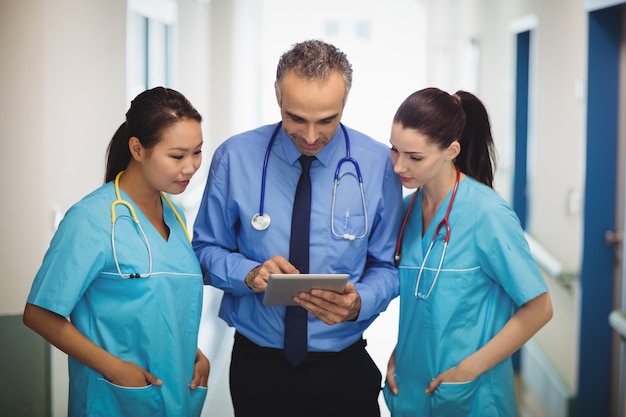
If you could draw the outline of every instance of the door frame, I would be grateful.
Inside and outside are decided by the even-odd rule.
[[[583,248],[580,279],[581,293],[580,308],[579,357],[577,395],[575,405],[575,416],[610,415],[611,394],[611,347],[612,331],[608,322],[613,303],[613,273],[614,251],[612,247],[605,244],[605,231],[615,230],[616,186],[617,164],[615,155],[618,144],[619,47],[621,27],[621,17],[616,6],[597,8],[597,1],[587,2],[588,18],[588,64],[586,151],[583,231]]]

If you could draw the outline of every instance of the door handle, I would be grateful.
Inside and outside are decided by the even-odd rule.
[[[605,234],[605,243],[608,245],[618,245],[623,243],[623,231],[606,231]]]

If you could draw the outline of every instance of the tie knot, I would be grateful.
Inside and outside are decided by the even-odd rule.
[[[317,158],[314,156],[300,155],[299,159],[303,172],[308,172],[312,163],[312,161]]]

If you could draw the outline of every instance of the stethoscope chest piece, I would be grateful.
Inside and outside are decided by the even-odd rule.
[[[266,230],[269,226],[271,222],[270,216],[266,213],[261,214],[257,213],[252,217],[251,222],[251,224],[254,229],[260,231]]]

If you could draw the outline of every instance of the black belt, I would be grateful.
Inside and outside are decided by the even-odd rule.
[[[358,349],[364,348],[367,344],[366,340],[361,338],[361,339],[340,351],[316,352],[311,351],[306,353],[307,355],[304,361],[313,361],[325,358],[342,355]],[[235,331],[235,342],[240,343],[245,346],[259,352],[261,352],[270,356],[283,357],[284,359],[284,353],[283,349],[260,346],[250,340],[240,333]]]

